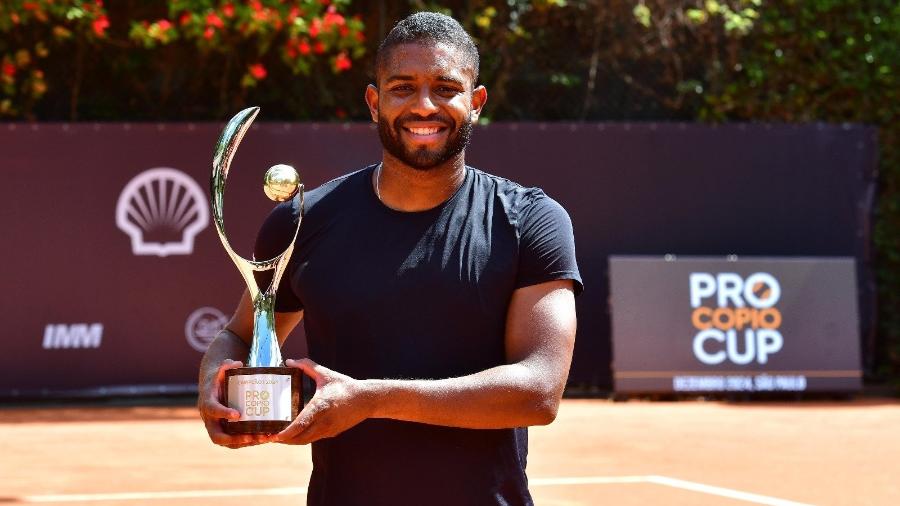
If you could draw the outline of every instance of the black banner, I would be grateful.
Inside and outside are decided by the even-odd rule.
[[[0,124],[0,195],[4,204],[0,219],[4,236],[0,255],[4,284],[0,299],[8,361],[0,376],[0,397],[46,395],[61,392],[120,392],[191,389],[204,344],[230,315],[244,286],[218,241],[207,210],[212,151],[222,124],[9,124]],[[804,126],[735,125],[712,127],[678,124],[543,124],[511,123],[478,128],[467,158],[469,164],[530,186],[540,186],[567,208],[575,226],[577,255],[587,289],[578,300],[579,329],[570,383],[611,388],[607,263],[609,254],[848,256],[858,260],[865,359],[871,358],[871,279],[867,267],[876,150],[874,129],[857,126]],[[255,233],[272,204],[262,193],[262,174],[276,162],[295,165],[308,189],[381,158],[377,133],[370,124],[259,123],[249,131],[236,156],[225,197],[225,222],[232,246],[249,258]],[[302,339],[289,339],[286,356],[302,353]]]

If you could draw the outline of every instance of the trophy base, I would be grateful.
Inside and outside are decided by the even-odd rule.
[[[226,371],[224,404],[241,412],[242,418],[238,421],[224,421],[224,431],[229,434],[271,434],[279,432],[288,426],[298,414],[302,403],[302,371],[296,368],[286,367],[243,367]]]

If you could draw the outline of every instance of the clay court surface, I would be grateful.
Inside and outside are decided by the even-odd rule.
[[[900,400],[864,399],[850,402],[746,403],[706,402],[611,402],[603,400],[565,400],[556,423],[530,431],[529,477],[536,505],[730,505],[735,504],[900,505]],[[310,470],[309,448],[269,445],[233,451],[211,445],[193,407],[172,407],[0,409],[0,502],[139,506],[164,504],[205,505],[305,505],[305,488]]]

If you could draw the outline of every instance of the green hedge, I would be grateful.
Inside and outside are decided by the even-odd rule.
[[[742,71],[733,75],[721,93],[708,96],[700,117],[715,120],[753,120],[799,122],[823,121],[863,123],[878,126],[880,151],[879,190],[875,229],[876,264],[879,292],[879,339],[871,379],[894,379],[900,386],[900,146],[900,125],[897,121],[900,110],[900,83],[896,77],[900,60],[900,4],[892,0],[844,1],[830,0],[792,0],[773,3],[764,9],[752,35],[742,49]]]

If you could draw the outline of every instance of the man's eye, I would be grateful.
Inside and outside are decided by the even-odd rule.
[[[400,85],[391,88],[391,91],[398,92],[409,92],[413,90],[413,87],[410,85]]]

